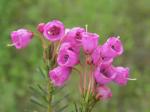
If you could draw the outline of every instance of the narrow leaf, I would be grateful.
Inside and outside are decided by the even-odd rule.
[[[76,112],[78,112],[78,108],[75,102],[74,104]]]
[[[28,87],[30,88],[30,90],[39,95],[40,94],[42,93],[38,90],[38,89],[33,86]]]
[[[47,108],[46,106],[41,103],[40,102],[38,99],[32,96],[30,100],[32,101],[30,102],[32,102],[40,106],[40,107]]]
[[[42,92],[38,89],[32,86],[30,86],[30,88],[38,98],[42,99],[45,103],[48,103],[46,96],[48,96],[44,93],[40,93]]]
[[[39,71],[41,76],[45,79],[46,79],[46,76],[44,72],[41,67],[38,67],[38,71]]]
[[[46,90],[39,84],[37,84],[38,88],[45,94],[48,94]]]
[[[53,106],[57,106],[62,100],[63,102],[63,99],[65,99],[70,95],[68,94],[66,95],[62,98],[52,104]]]
[[[62,112],[69,106],[67,105],[66,105],[62,107],[55,112]]]

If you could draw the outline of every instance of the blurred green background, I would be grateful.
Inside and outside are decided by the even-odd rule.
[[[37,110],[37,107],[29,101],[30,97],[32,94],[29,90],[29,86],[41,80],[37,74],[36,68],[42,63],[42,49],[40,43],[36,35],[33,40],[29,46],[25,49],[21,50],[17,50],[14,48],[10,48],[6,47],[6,44],[10,43],[10,32],[19,28],[24,27],[36,32],[36,25],[41,22],[47,22],[54,19],[58,19],[65,23],[66,27],[80,26],[84,27],[87,23],[89,31],[98,33],[100,36],[100,43],[104,42],[108,37],[113,35],[117,36],[119,35],[124,44],[125,51],[123,55],[116,60],[114,64],[117,65],[129,66],[131,69],[131,74],[130,74],[132,78],[137,78],[137,81],[129,81],[128,85],[124,87],[120,87],[114,84],[110,85],[113,93],[113,97],[108,101],[102,102],[97,105],[94,111],[97,112],[150,112],[150,44],[150,0],[83,0],[0,0],[0,112],[41,112],[33,110]],[[73,74],[69,83],[69,84],[73,81],[75,82],[66,90],[78,93],[76,90],[77,88],[77,82],[72,79],[78,75]]]

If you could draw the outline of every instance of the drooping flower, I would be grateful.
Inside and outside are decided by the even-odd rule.
[[[44,31],[44,29],[45,23],[39,23],[37,27],[37,31],[41,33],[45,32]]]
[[[95,33],[83,32],[82,35],[82,45],[83,49],[86,54],[91,54],[98,45],[99,35],[98,35]]]
[[[78,55],[79,55],[80,49],[80,47],[72,44],[68,42],[64,42],[66,43],[62,43],[59,50],[60,52],[63,51],[69,50],[74,52]]]
[[[122,43],[118,37],[110,37],[107,41],[107,42],[102,45],[101,50],[101,55],[106,58],[111,59],[109,58],[113,58],[122,54],[123,52],[123,47]]]
[[[12,45],[16,47],[16,49],[21,49],[27,47],[27,46],[30,42],[33,36],[33,33],[30,31],[26,29],[22,29],[24,28],[20,29],[19,29],[16,31],[11,32],[11,35]]]
[[[113,78],[114,80],[115,75],[113,70],[111,64],[100,64],[96,69],[94,73],[94,76],[97,83],[102,84],[100,85],[106,84],[112,81]]]
[[[61,49],[58,54],[57,61],[60,66],[72,67],[79,63],[79,57],[77,53],[72,50],[74,49],[70,49],[66,47],[67,48],[61,48]]]
[[[92,63],[95,65],[97,65],[101,63],[102,61],[100,52],[101,50],[101,46],[98,46],[93,52],[91,56],[92,58]]]
[[[45,24],[43,33],[44,37],[50,41],[57,41],[61,39],[61,37],[62,39],[65,33],[65,28],[63,23],[57,20],[52,20],[54,21],[49,22],[46,24]]]
[[[125,67],[127,68],[123,67],[113,67],[114,71],[114,72],[116,75],[116,76],[113,80],[114,82],[120,85],[126,85],[128,81],[129,75],[129,68]]]
[[[113,61],[113,58],[110,58],[102,56],[101,51],[101,46],[98,46],[93,52],[91,56],[92,59],[92,63],[96,66],[100,65],[101,63],[105,64],[114,62]]]
[[[68,42],[74,45],[79,46],[81,45],[82,37],[81,33],[82,34],[84,31],[85,33],[85,29],[78,27],[74,27],[76,28],[73,28],[68,31],[67,32],[64,38],[63,42]]]
[[[100,85],[101,86],[97,87],[96,91],[97,93],[96,98],[100,100],[106,100],[112,97],[112,93],[110,89],[111,88],[106,87],[108,86]]]
[[[112,63],[113,62],[113,58],[110,58],[106,56],[103,56],[101,53],[100,57],[101,55],[101,62],[107,64],[108,63]]]
[[[59,66],[55,68],[54,69],[49,71],[49,76],[54,86],[59,86],[57,87],[63,86],[66,80],[68,80],[69,77],[71,72],[71,68],[67,67],[61,67]]]

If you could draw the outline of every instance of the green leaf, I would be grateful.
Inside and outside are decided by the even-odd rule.
[[[69,106],[67,105],[64,106],[59,109],[55,111],[57,112],[62,112]]]
[[[38,72],[39,70],[40,74],[43,78],[43,79],[47,79],[46,75],[40,66],[39,68],[38,66]]]
[[[46,103],[48,103],[47,98],[46,99],[47,94],[43,93],[43,91],[41,92],[38,88],[31,86],[30,85],[30,89],[34,92],[34,95],[38,97],[38,98],[42,100]],[[39,86],[40,86],[40,85],[39,84]]]
[[[58,105],[58,104],[69,96],[69,94],[66,94],[65,96],[57,101],[56,101],[52,104],[54,107]]]
[[[76,103],[74,103],[74,105],[76,112],[78,112],[78,108]]]
[[[32,96],[30,100],[32,101],[30,102],[32,102],[40,106],[40,107],[47,108],[46,106],[41,103],[38,99]]]
[[[41,96],[41,92],[36,88],[37,87],[31,86],[29,87],[31,91],[32,91],[36,94],[39,95],[40,94]]]
[[[38,88],[46,95],[49,93],[39,84],[37,84]]]

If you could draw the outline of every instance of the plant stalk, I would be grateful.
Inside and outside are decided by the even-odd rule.
[[[51,93],[52,89],[52,85],[49,80],[48,85],[48,112],[52,112],[52,107],[51,103],[52,99],[52,91]]]

